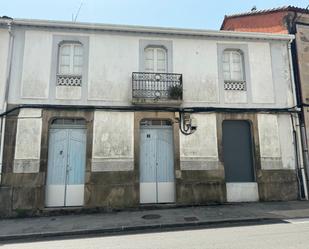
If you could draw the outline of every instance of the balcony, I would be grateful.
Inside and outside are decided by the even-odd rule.
[[[182,80],[182,74],[166,73],[160,73],[138,72],[132,72],[132,100],[133,104],[145,104],[180,105],[182,102],[182,95],[183,91]]]

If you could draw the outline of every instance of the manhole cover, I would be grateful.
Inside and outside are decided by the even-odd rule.
[[[161,216],[157,214],[150,214],[142,216],[143,219],[157,219],[161,218]]]
[[[196,217],[184,217],[184,220],[189,222],[192,221],[198,221],[198,218]]]

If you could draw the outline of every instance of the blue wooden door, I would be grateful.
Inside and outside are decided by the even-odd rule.
[[[62,128],[52,128],[50,130],[48,160],[48,165],[46,187],[46,207],[73,206],[79,206],[83,205],[84,195],[84,179],[85,171],[86,149],[86,129]]]
[[[140,203],[169,203],[175,201],[175,191],[174,168],[173,138],[172,126],[150,126],[145,127],[141,127],[140,136]]]
[[[166,126],[168,127],[163,127],[156,129],[156,149],[157,183],[157,203],[169,203],[175,201],[175,193],[174,170],[174,161],[173,138],[173,131],[171,126]]]

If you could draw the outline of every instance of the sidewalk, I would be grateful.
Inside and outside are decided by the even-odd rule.
[[[0,220],[0,240],[35,238],[54,236],[111,233],[130,231],[139,231],[147,229],[158,229],[197,226],[203,226],[220,224],[222,225],[234,223],[256,221],[282,221],[295,218],[309,218],[309,202],[305,201],[294,201],[292,202],[245,203],[207,206],[160,209],[133,211],[125,211],[95,214],[56,216],[28,218],[6,219]]]

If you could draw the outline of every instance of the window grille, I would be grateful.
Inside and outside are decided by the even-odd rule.
[[[225,81],[224,84],[224,90],[233,90],[242,91],[246,91],[246,82],[242,81]]]

